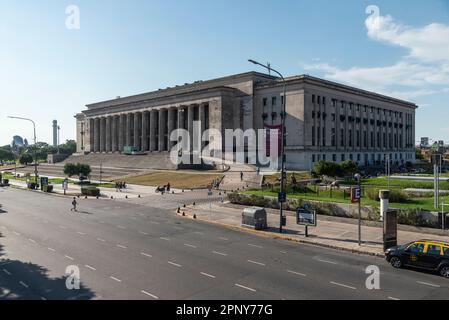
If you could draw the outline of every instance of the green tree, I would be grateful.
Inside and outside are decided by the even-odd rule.
[[[59,151],[62,155],[63,154],[71,155],[76,152],[76,141],[72,140],[67,140],[65,143],[60,145],[59,147]]]
[[[66,163],[64,167],[64,174],[65,174],[70,177],[77,175],[79,178],[79,180],[83,180],[90,175],[91,171],[90,165],[77,163],[78,164]]]
[[[28,164],[33,162],[33,157],[28,153],[22,153],[24,154],[20,155],[19,159],[19,163],[23,165],[28,165]]]
[[[13,152],[9,150],[2,148],[0,148],[0,161],[13,161],[15,160],[15,156]]]
[[[314,172],[319,176],[326,175],[324,176],[334,177],[338,176],[340,171],[340,168],[338,164],[334,162],[328,161],[319,161],[314,167]]]
[[[353,161],[349,160],[345,161],[340,164],[342,176],[350,176],[352,177],[358,170],[357,166]]]

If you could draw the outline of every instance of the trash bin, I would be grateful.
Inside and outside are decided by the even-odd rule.
[[[262,230],[267,228],[267,214],[264,208],[257,207],[254,207],[250,208],[245,208],[242,213],[242,226],[245,227],[251,228],[257,230]]]

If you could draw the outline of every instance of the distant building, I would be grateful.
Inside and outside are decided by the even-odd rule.
[[[423,148],[428,148],[430,146],[429,143],[430,140],[429,137],[423,137],[422,136],[421,141],[420,147]]]

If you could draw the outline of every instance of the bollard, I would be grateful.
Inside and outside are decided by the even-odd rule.
[[[180,207],[177,208],[177,213],[180,213]]]
[[[197,205],[195,204],[197,203],[193,202],[193,206]]]
[[[99,198],[99,196],[96,196],[97,201]]]
[[[185,212],[184,213],[183,211],[182,216],[185,217]]]
[[[113,196],[111,196],[111,199],[113,199]]]
[[[174,190],[173,192],[172,190],[172,194],[175,194]]]
[[[126,194],[125,199],[128,199],[128,196]]]
[[[85,196],[85,199],[88,199],[88,196]]]
[[[194,213],[193,219],[197,219],[196,213],[195,215]]]
[[[187,205],[183,204],[183,208],[186,208],[186,206]]]
[[[141,198],[141,195],[138,195],[138,198]]]

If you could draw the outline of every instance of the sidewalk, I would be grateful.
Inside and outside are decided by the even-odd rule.
[[[119,192],[114,188],[100,188],[101,196],[104,197],[110,198],[112,197],[116,199],[135,198],[139,196],[144,197],[150,195],[155,195],[156,187],[145,186],[135,185],[131,185],[127,184],[127,188]],[[68,196],[77,195],[81,193],[81,186],[69,183],[66,192]],[[26,182],[23,181],[10,179],[9,184],[13,186],[25,189],[27,187]],[[61,184],[54,184],[53,194],[64,195],[64,191]],[[169,193],[174,192],[175,194],[183,192],[182,190],[172,189]]]
[[[297,226],[295,217],[287,215],[287,225],[283,229],[283,233],[279,234],[278,230],[279,226],[279,214],[275,214],[272,210],[267,210],[268,229],[264,231],[255,231],[251,229],[241,227],[241,214],[244,207],[230,207],[225,204],[201,204],[194,207],[190,206],[184,209],[186,215],[192,217],[195,213],[198,220],[200,220],[239,230],[243,230],[263,236],[311,244],[353,252],[380,256],[384,256],[383,245],[383,231],[381,227],[366,226],[362,226],[362,246],[358,246],[358,225],[350,222],[335,221],[332,217],[320,216],[316,217],[318,222],[317,227],[308,227],[309,237],[305,238],[305,226]],[[442,236],[420,232],[404,231],[398,229],[398,244],[401,244],[422,239],[431,239],[448,242],[449,244],[449,231],[446,236]]]

